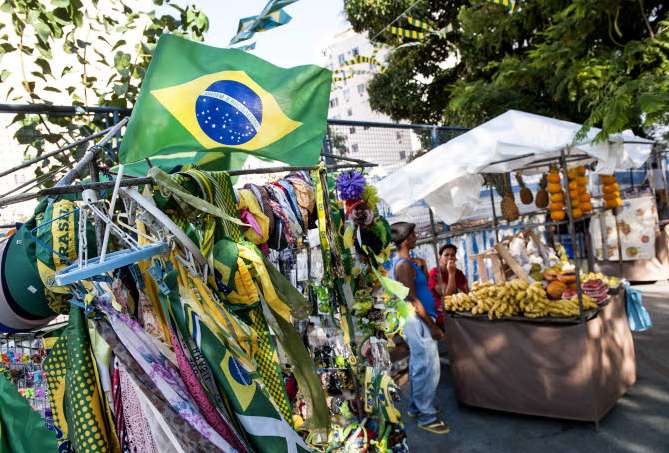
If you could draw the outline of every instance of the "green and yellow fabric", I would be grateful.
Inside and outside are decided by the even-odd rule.
[[[55,433],[48,430],[43,419],[30,406],[27,400],[20,395],[15,385],[0,373],[0,451],[8,453],[58,453],[58,447]]]
[[[254,347],[248,348],[243,343],[256,345],[257,340],[254,330],[239,321],[220,304],[216,303],[213,296],[202,280],[188,274],[178,260],[171,259],[175,270],[166,273],[162,281],[170,291],[166,294],[159,293],[165,314],[173,320],[182,335],[192,338],[196,346],[202,353],[213,373],[221,394],[225,395],[231,414],[235,416],[248,440],[257,452],[301,452],[308,451],[308,447],[282,416],[269,395],[255,367]]]
[[[36,228],[35,255],[38,272],[45,287],[50,309],[57,313],[66,314],[69,310],[68,300],[70,291],[68,287],[60,287],[55,285],[55,274],[61,269],[68,266],[77,260],[79,241],[79,214],[75,203],[66,199],[56,201],[48,200],[43,201],[44,211],[37,207],[35,217]],[[86,239],[88,246],[88,256],[93,258],[97,254],[93,230],[89,228],[86,234]]]
[[[241,324],[251,329],[256,339],[251,357],[253,364],[249,364],[248,350],[243,355],[230,344],[231,351],[237,360],[243,361],[247,370],[256,370],[271,399],[287,421],[292,422],[291,406],[286,394],[276,348],[267,325],[266,313],[272,314],[272,327],[291,360],[291,365],[296,368],[295,362],[306,360],[310,364],[309,355],[291,323],[291,315],[303,319],[308,315],[308,303],[295,289],[293,294],[284,287],[290,283],[265,260],[262,254],[252,242],[242,241],[241,223],[238,219],[237,205],[229,176],[223,172],[217,172],[216,177],[204,171],[199,179],[208,181],[215,186],[207,189],[208,193],[221,195],[203,199],[185,192],[185,188],[163,172],[154,168],[149,173],[163,190],[167,190],[193,208],[213,216],[217,220],[216,239],[212,252],[214,276],[209,282],[220,298],[226,302],[224,310],[236,313]],[[313,425],[316,429],[326,431],[328,423],[327,408],[315,369],[301,366],[295,374],[299,384],[301,380],[308,399],[316,414]],[[209,290],[199,278],[188,277],[198,285],[197,292],[204,295]],[[208,305],[224,308],[210,297],[204,297],[211,300]],[[226,322],[220,322],[220,326],[226,326]],[[281,329],[280,335],[275,329]]]
[[[100,389],[99,379],[92,354],[86,318],[84,317],[82,309],[72,305],[69,314],[68,326],[54,346],[44,363],[49,391],[49,396],[54,418],[54,423],[63,433],[65,437],[76,451],[97,452],[118,452],[118,440],[109,423],[107,404]]]

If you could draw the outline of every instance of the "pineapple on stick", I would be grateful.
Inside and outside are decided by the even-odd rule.
[[[489,175],[491,181],[499,195],[502,197],[501,206],[502,217],[509,222],[516,221],[519,217],[519,211],[515,201],[511,185],[510,174],[508,173],[501,174],[493,174]]]
[[[534,199],[533,195],[530,189],[526,185],[522,177],[522,172],[518,171],[515,176],[518,183],[520,187],[520,191],[519,191],[521,202],[526,205],[530,205]]]

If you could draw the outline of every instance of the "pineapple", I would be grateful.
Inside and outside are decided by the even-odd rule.
[[[522,176],[521,172],[517,172],[515,176],[518,183],[520,187],[520,199],[523,204],[528,205],[533,202],[533,195],[530,189],[526,186]]]
[[[547,184],[547,180],[546,175],[543,175],[539,183],[539,188],[536,195],[535,202],[536,207],[542,209],[546,208],[548,205],[548,194],[546,190]]]
[[[508,192],[502,197],[501,208],[502,214],[505,220],[511,222],[518,219],[519,215],[519,210],[515,202],[512,192]]]

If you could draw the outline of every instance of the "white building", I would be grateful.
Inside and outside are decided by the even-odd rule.
[[[337,120],[367,121],[391,123],[390,118],[371,109],[367,89],[370,80],[380,69],[377,65],[366,63],[351,65],[345,64],[358,56],[375,57],[382,65],[388,52],[386,49],[376,50],[370,41],[363,35],[356,33],[350,28],[335,35],[332,41],[322,52],[324,59],[323,65],[333,71],[333,83],[330,98],[329,118]],[[405,129],[387,129],[337,125],[330,128],[334,148],[337,154],[345,154],[350,157],[366,160],[384,167],[395,167],[405,162],[417,148],[417,141],[411,132]],[[346,79],[339,81],[335,80],[343,75]]]

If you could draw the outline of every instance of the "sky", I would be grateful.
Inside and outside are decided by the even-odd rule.
[[[284,8],[293,18],[288,24],[262,33],[257,33],[253,39],[242,43],[245,44],[256,41],[256,49],[250,52],[280,67],[290,67],[305,64],[317,64],[322,63],[320,52],[332,39],[336,33],[347,28],[348,24],[343,13],[343,0],[300,0]],[[239,19],[259,14],[268,0],[197,0],[196,4],[208,15],[210,23],[208,32],[205,39],[205,43],[219,47],[227,47],[237,28]]]

